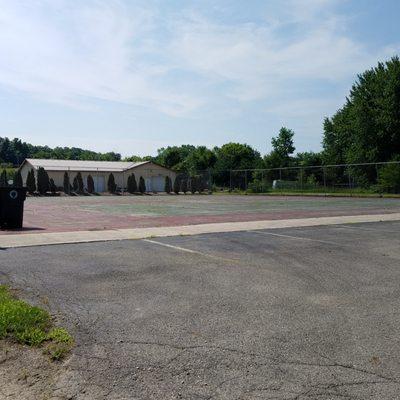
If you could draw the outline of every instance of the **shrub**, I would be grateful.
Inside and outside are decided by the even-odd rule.
[[[128,175],[127,187],[127,191],[132,194],[136,192],[137,192],[137,184],[136,179],[134,174],[132,173],[129,177]]]
[[[78,192],[79,186],[77,176],[75,176],[73,180],[72,188],[74,192]]]
[[[33,194],[36,190],[36,185],[35,174],[33,169],[31,169],[28,173],[27,178],[26,185],[29,193]]]
[[[65,172],[64,175],[63,181],[63,185],[64,193],[69,194],[70,192],[71,187],[68,172]]]
[[[6,187],[8,186],[7,175],[7,171],[5,169],[1,172],[0,179],[0,187]]]
[[[20,170],[17,170],[14,175],[13,181],[13,185],[16,187],[22,187],[23,185],[23,181],[22,176]]]
[[[188,189],[188,183],[186,178],[183,178],[181,181],[181,191],[185,194],[187,193]]]
[[[379,172],[378,179],[378,187],[379,191],[383,192],[394,193],[400,193],[400,164],[387,164],[382,167]]]
[[[49,186],[50,192],[54,194],[55,192],[56,194],[57,188],[53,179],[51,178],[49,181]]]
[[[140,175],[139,184],[139,190],[141,194],[142,192],[142,194],[146,192],[146,187],[144,178],[141,176]]]
[[[117,186],[115,182],[114,175],[111,173],[108,178],[107,186],[108,188],[109,193],[115,193],[117,188]]]
[[[197,179],[196,177],[192,177],[190,180],[190,190],[192,194],[196,194],[194,193],[198,190],[197,185]]]
[[[167,194],[170,194],[171,192],[171,180],[169,176],[166,176],[165,179],[165,185],[164,189]]]
[[[42,195],[49,191],[49,178],[47,173],[43,167],[39,167],[37,173],[37,188],[38,192]]]
[[[78,191],[79,193],[83,193],[84,191],[84,185],[82,176],[81,172],[78,172],[76,177],[78,186]]]
[[[92,176],[89,174],[87,178],[87,189],[88,193],[92,194],[93,192],[94,194],[95,188],[94,181]]]
[[[180,181],[178,177],[179,176],[176,176],[174,182],[173,186],[173,190],[175,194],[179,194],[180,190]]]

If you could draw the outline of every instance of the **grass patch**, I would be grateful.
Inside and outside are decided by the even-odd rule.
[[[16,299],[10,292],[7,286],[0,285],[0,339],[9,338],[23,344],[37,347],[43,345],[45,346],[45,351],[53,360],[58,360],[66,355],[73,345],[73,339],[66,330],[62,328],[52,327],[51,318],[48,312],[38,307],[30,305],[24,301]]]

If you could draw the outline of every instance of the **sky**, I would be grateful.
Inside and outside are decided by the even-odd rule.
[[[283,125],[294,130],[296,151],[318,151],[321,147],[323,118],[334,114],[342,105],[358,74],[400,53],[400,0],[196,0],[0,0],[0,136],[17,137],[37,145],[81,147],[103,152],[115,151],[124,155],[156,155],[157,149],[171,145],[189,144],[213,147],[229,142],[248,143],[264,154],[271,149],[271,140]]]

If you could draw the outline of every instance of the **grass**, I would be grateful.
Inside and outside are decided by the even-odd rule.
[[[65,329],[52,326],[51,318],[48,312],[38,307],[30,305],[24,301],[16,299],[11,293],[7,286],[0,285],[0,339],[8,338],[14,340],[19,343],[34,347],[44,346],[44,351],[54,360],[58,360],[62,358],[69,352],[73,345],[73,339]]]

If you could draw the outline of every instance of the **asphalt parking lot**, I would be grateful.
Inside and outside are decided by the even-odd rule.
[[[400,389],[400,222],[372,223],[213,234],[128,241],[8,249],[0,251],[0,279],[23,290],[27,298],[37,302],[45,296],[51,311],[59,315],[75,337],[78,343],[66,365],[72,378],[68,387],[59,388],[59,398],[90,399],[280,399],[294,400],[315,399],[399,399]]]

